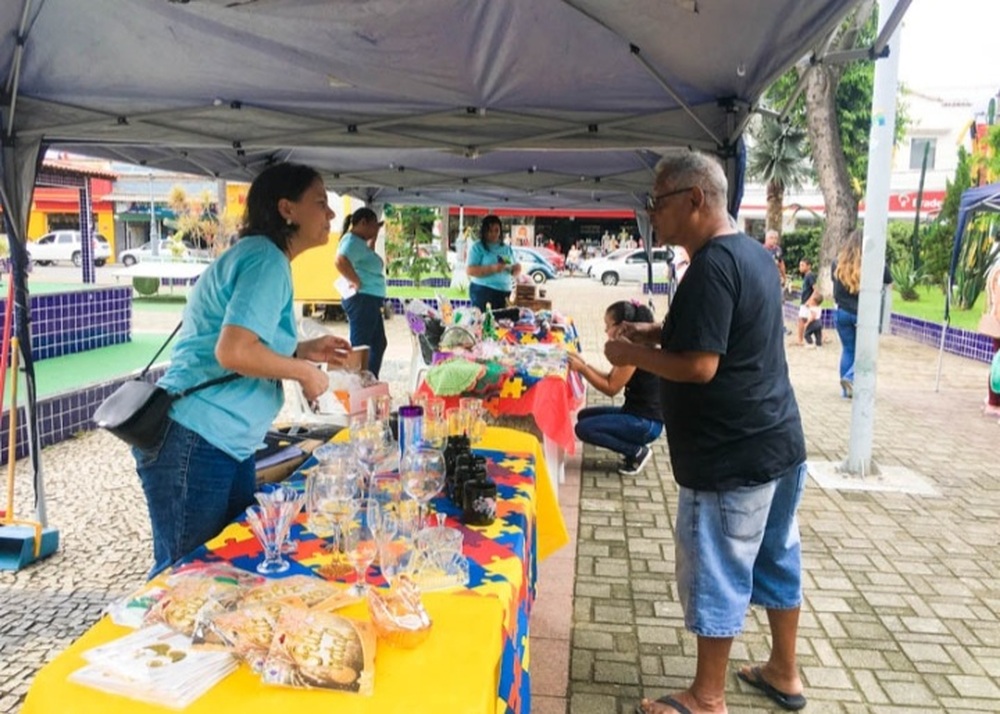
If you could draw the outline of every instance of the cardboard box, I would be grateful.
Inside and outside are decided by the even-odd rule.
[[[389,384],[385,382],[379,382],[369,387],[351,391],[336,390],[332,392],[334,399],[328,402],[333,406],[329,412],[321,409],[321,413],[352,415],[366,412],[368,401],[375,397],[383,395],[389,395]],[[321,402],[324,407],[329,405],[325,402]]]
[[[367,369],[370,349],[367,345],[353,346],[352,351],[348,355],[346,360],[343,366],[333,365],[329,365],[329,369],[345,369],[351,371],[359,372]]]

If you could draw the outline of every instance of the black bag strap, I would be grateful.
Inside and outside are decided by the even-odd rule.
[[[211,379],[182,391],[176,394],[171,395],[174,401],[211,386],[232,381],[243,376],[237,373],[232,373],[223,376]],[[180,322],[174,329],[141,373],[136,379],[143,380],[143,379],[162,352],[176,335],[184,322]]]
[[[153,357],[143,370],[139,376],[138,379],[142,380],[160,355],[167,346],[176,335],[180,329],[183,323],[181,321],[174,329],[163,344],[162,344]]]

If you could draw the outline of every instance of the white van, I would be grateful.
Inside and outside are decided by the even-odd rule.
[[[82,262],[82,244],[80,231],[70,230],[59,230],[44,235],[36,241],[29,241],[26,247],[30,259],[41,266],[60,261],[72,262],[76,266],[80,266]],[[103,266],[111,256],[110,245],[104,236],[96,234],[92,251],[95,265]]]

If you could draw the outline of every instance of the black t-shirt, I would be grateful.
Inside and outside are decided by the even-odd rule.
[[[805,444],[798,407],[789,378],[784,348],[784,328],[782,312],[782,289],[770,255],[759,243],[741,233],[711,239],[693,258],[684,279],[679,285],[663,327],[661,347],[666,350],[711,352],[721,355],[716,376],[707,385],[661,380],[663,413],[675,479],[681,486],[704,491],[723,491],[770,480],[805,460]]]
[[[801,293],[801,304],[806,304],[809,299],[812,295],[815,289],[816,279],[815,273],[810,270],[803,278]]]
[[[836,276],[838,262],[834,260],[831,265],[831,273],[833,288],[833,297],[838,309],[855,314],[858,312],[858,308],[859,294],[851,292]],[[884,265],[883,276],[883,285],[889,285],[892,283],[892,278],[888,263],[887,261]]]
[[[657,421],[662,421],[662,411],[659,378],[652,374],[637,368],[625,386],[623,412]]]

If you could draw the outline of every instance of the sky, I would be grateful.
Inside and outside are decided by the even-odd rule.
[[[1000,0],[913,0],[903,19],[899,60],[899,80],[911,88],[931,95],[971,99],[975,105],[984,104],[1000,90],[1000,61],[996,58],[1000,47]]]

